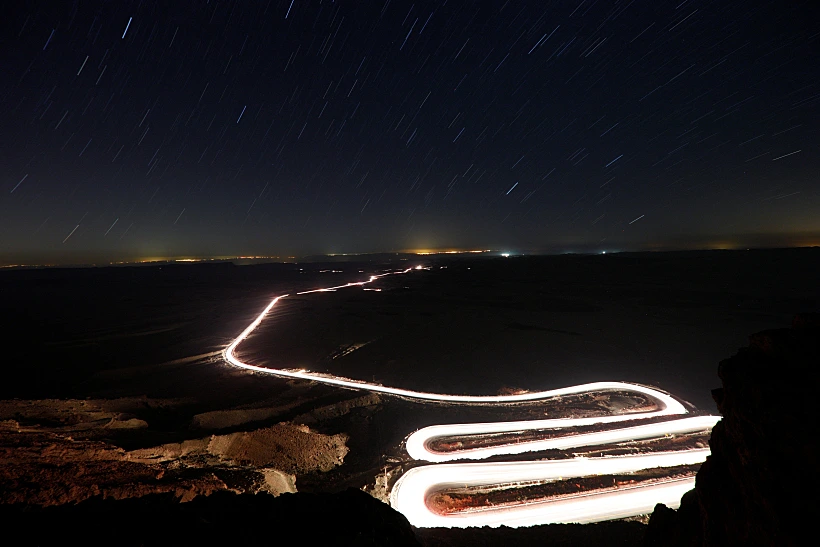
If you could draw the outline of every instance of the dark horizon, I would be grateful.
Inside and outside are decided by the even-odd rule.
[[[56,255],[44,260],[22,254],[0,258],[0,268],[33,267],[87,267],[178,262],[236,261],[244,260],[250,263],[270,261],[281,262],[313,262],[325,259],[343,261],[390,255],[419,256],[456,254],[467,256],[552,256],[572,254],[581,255],[644,253],[668,253],[685,252],[771,250],[804,249],[820,248],[820,234],[803,234],[803,237],[793,238],[777,237],[737,240],[715,238],[711,240],[702,239],[693,243],[674,245],[657,245],[631,246],[603,245],[597,246],[581,244],[538,248],[494,247],[483,246],[467,247],[453,247],[433,249],[390,249],[360,252],[338,253],[270,254],[266,253],[210,254],[183,253],[175,254],[131,256],[123,255],[115,256],[78,252]]]

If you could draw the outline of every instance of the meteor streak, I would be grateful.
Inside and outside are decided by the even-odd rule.
[[[416,400],[483,405],[541,401],[558,397],[592,392],[613,391],[638,393],[656,400],[659,410],[606,416],[466,424],[450,424],[425,427],[408,436],[404,446],[412,459],[437,463],[452,460],[484,459],[492,456],[616,443],[710,430],[720,418],[716,416],[687,416],[687,409],[667,392],[641,385],[622,382],[598,382],[545,391],[508,395],[487,396],[440,394],[402,389],[299,369],[273,369],[242,362],[235,354],[237,348],[261,323],[271,310],[286,295],[275,297],[256,318],[224,351],[224,359],[232,365],[255,372],[322,383],[348,389],[363,390]],[[667,452],[546,461],[438,464],[413,468],[402,475],[390,492],[390,503],[416,526],[466,527],[471,526],[520,526],[564,522],[594,522],[649,513],[657,502],[676,507],[682,495],[694,486],[694,477],[669,479],[623,488],[614,488],[511,505],[470,510],[456,514],[442,515],[431,510],[426,503],[430,493],[452,487],[484,486],[634,472],[646,469],[698,464],[709,454],[708,448]],[[520,442],[440,452],[430,448],[431,441],[439,438],[566,428],[623,422],[680,415],[679,419]],[[301,291],[298,295],[327,292],[368,284],[384,276],[410,273],[414,268],[370,276],[368,280],[330,287]]]

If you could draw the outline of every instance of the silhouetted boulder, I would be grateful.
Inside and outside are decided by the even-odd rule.
[[[698,472],[695,491],[684,496],[680,510],[674,512],[662,506],[656,509],[649,524],[646,545],[805,545],[812,525],[811,519],[817,512],[816,493],[820,484],[818,470],[816,412],[817,382],[812,380],[820,362],[820,314],[801,314],[794,318],[792,328],[763,331],[751,336],[749,347],[741,349],[736,355],[721,362],[718,371],[723,387],[713,391],[713,397],[723,418],[713,429],[710,441],[711,455]]]

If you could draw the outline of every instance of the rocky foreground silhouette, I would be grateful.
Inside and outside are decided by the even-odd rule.
[[[820,473],[816,419],[817,383],[812,380],[820,362],[820,314],[800,314],[795,317],[791,328],[762,331],[751,336],[749,346],[718,365],[723,387],[713,390],[713,397],[723,418],[713,429],[710,442],[712,453],[698,472],[695,489],[684,495],[678,512],[658,504],[649,523],[646,546],[776,545],[783,546],[807,544],[818,504],[816,500]]]

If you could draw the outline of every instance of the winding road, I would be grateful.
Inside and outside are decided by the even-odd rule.
[[[483,396],[438,394],[402,389],[304,370],[273,369],[243,362],[236,355],[236,349],[261,323],[275,305],[288,294],[273,299],[259,315],[224,351],[224,359],[230,364],[248,370],[283,377],[307,380],[350,389],[362,390],[423,401],[484,405],[542,401],[568,395],[608,391],[630,392],[648,396],[658,402],[658,409],[646,412],[591,417],[429,426],[409,435],[405,443],[408,454],[412,459],[436,463],[411,469],[403,474],[390,491],[390,503],[416,527],[521,526],[567,522],[594,522],[650,513],[657,502],[676,508],[682,494],[694,487],[694,477],[665,479],[636,485],[561,496],[527,503],[478,508],[472,511],[443,515],[432,510],[427,503],[430,494],[451,487],[459,488],[511,484],[633,472],[646,469],[699,464],[709,455],[708,448],[643,454],[544,461],[465,463],[461,461],[552,449],[567,449],[707,431],[719,420],[718,416],[689,415],[685,407],[668,393],[642,385],[620,382],[598,382],[552,390],[511,395]],[[548,429],[556,430],[611,423],[612,429],[512,443],[443,452],[431,449],[431,441],[445,437],[506,433]],[[372,276],[368,280],[331,287],[299,292],[298,295],[333,291],[368,284],[384,276],[410,273],[414,267]],[[678,416],[672,419],[618,428],[617,423],[652,418]],[[454,460],[461,463],[439,463]]]

